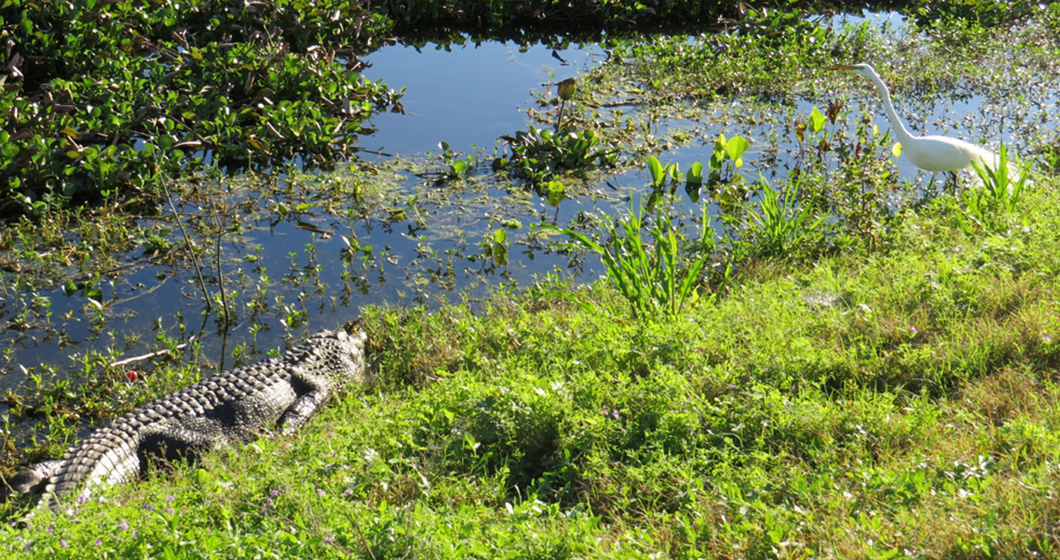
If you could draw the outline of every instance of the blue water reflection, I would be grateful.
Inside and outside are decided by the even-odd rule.
[[[580,69],[603,55],[600,47],[572,48],[555,51],[540,45],[523,49],[512,43],[492,43],[452,45],[450,51],[430,45],[419,50],[399,44],[382,48],[366,58],[372,66],[364,71],[364,77],[407,88],[402,101],[407,115],[381,114],[371,120],[379,132],[362,140],[361,147],[391,153],[406,154],[438,152],[437,143],[448,141],[454,151],[467,152],[474,146],[491,149],[497,137],[525,129],[528,122],[526,110],[534,106],[531,92],[544,92],[548,84],[576,75]]]

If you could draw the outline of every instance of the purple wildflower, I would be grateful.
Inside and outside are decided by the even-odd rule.
[[[62,539],[60,541],[60,547],[64,549],[68,547],[68,545],[66,541]]]
[[[123,518],[118,528],[122,531],[126,531],[129,527],[127,523]]]
[[[172,503],[175,499],[176,498],[172,495],[168,495],[166,499],[167,502]]]
[[[99,547],[102,545],[102,541],[101,538],[97,538],[94,543],[94,547]]]

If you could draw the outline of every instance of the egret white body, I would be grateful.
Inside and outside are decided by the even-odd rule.
[[[914,136],[899,118],[892,103],[889,91],[877,73],[871,65],[862,63],[853,65],[837,65],[830,68],[844,70],[869,78],[880,92],[885,112],[897,139],[901,143],[902,151],[914,165],[923,170],[935,173],[940,172],[953,172],[972,168],[973,163],[997,170],[999,160],[998,156],[989,150],[962,140],[938,135],[922,136]]]

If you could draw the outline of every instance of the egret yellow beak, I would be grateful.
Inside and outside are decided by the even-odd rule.
[[[856,67],[849,65],[833,65],[828,68],[834,70],[852,70]]]

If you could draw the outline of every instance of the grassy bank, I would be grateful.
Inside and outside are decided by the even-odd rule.
[[[1058,292],[1060,201],[1048,184],[1040,186],[1006,228],[965,231],[961,209],[942,200],[894,220],[884,250],[855,250],[802,265],[773,260],[749,263],[717,304],[696,306],[673,321],[633,320],[624,301],[604,282],[580,291],[590,309],[538,289],[516,296],[499,295],[477,313],[458,303],[433,312],[374,310],[366,315],[373,383],[344,397],[297,437],[220,451],[202,464],[109,492],[64,514],[41,513],[26,530],[4,527],[0,542],[5,554],[39,557],[210,557],[517,558],[616,557],[749,558],[1022,558],[1057,555],[1055,488],[1058,480],[1060,402]]]

